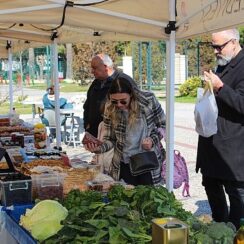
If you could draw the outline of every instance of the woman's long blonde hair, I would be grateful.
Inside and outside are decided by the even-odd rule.
[[[136,93],[130,81],[122,77],[118,78],[112,82],[110,88],[108,92],[108,101],[105,112],[107,116],[111,119],[113,127],[117,125],[119,121],[119,116],[118,109],[114,104],[110,103],[110,96],[111,94],[122,93],[126,93],[130,95],[130,101],[128,109],[128,123],[131,127],[139,115],[139,106]]]

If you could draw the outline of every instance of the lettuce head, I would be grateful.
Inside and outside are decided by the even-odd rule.
[[[68,213],[67,209],[60,204],[59,202],[52,200],[44,200],[42,201],[41,201],[37,204],[31,209],[27,209],[27,210],[24,216],[23,214],[20,219],[20,225],[22,226],[30,232],[33,237],[39,241],[42,241],[57,233],[63,226],[59,223],[67,217]]]

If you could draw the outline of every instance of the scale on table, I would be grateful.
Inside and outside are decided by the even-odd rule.
[[[0,174],[2,174],[16,172],[16,171],[13,164],[11,159],[6,149],[5,148],[1,148],[0,146],[0,164],[1,162],[1,161],[4,157],[7,163],[8,167],[9,168],[0,169]]]

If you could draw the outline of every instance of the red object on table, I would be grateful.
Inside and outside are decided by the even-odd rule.
[[[70,159],[69,158],[66,154],[62,153],[60,153],[62,159],[65,166],[67,166],[71,167],[70,163]]]

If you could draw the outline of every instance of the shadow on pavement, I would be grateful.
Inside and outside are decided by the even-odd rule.
[[[208,200],[199,200],[194,204],[199,208],[195,211],[194,215],[197,216],[199,216],[203,214],[210,214],[211,216],[211,210],[209,205]]]

